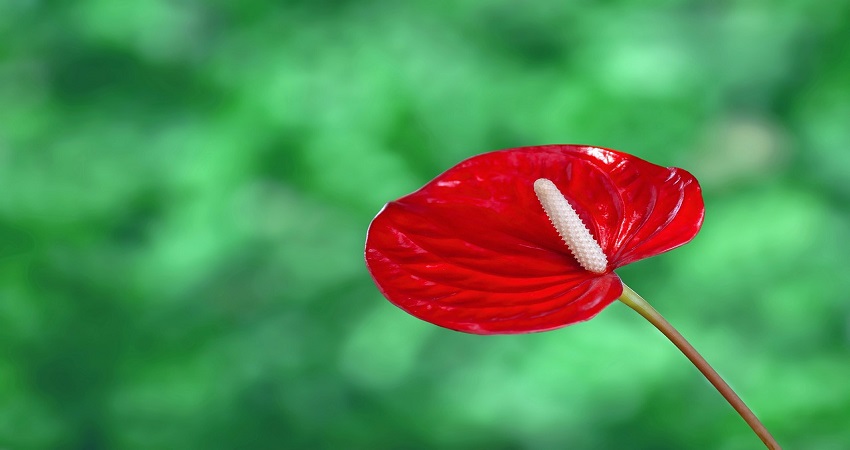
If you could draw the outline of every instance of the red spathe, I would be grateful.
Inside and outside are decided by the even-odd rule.
[[[502,150],[471,157],[446,171],[417,191],[387,204],[370,225],[366,245],[366,263],[379,289],[391,302],[420,319],[458,331],[481,334],[520,333],[550,330],[591,318],[622,294],[622,284],[613,269],[670,250],[690,241],[700,229],[705,212],[700,188],[695,178],[683,169],[662,167],[621,152],[595,147],[572,145],[549,145]],[[608,257],[608,270],[600,275],[584,270],[575,260],[546,215],[535,194],[533,184],[539,177],[551,180],[570,202]]]

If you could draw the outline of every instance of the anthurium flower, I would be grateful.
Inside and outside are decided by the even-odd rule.
[[[449,169],[417,191],[387,204],[371,223],[366,242],[366,263],[379,289],[392,302],[414,316],[443,327],[476,334],[521,333],[554,329],[591,318],[617,298],[640,314],[676,345],[716,388],[771,450],[781,447],[741,399],[681,334],[641,297],[622,282],[614,270],[625,265],[672,249],[690,241],[703,225],[704,206],[699,185],[693,176],[682,169],[661,167],[625,153],[597,147],[566,145],[549,145],[504,150],[475,156]]]
[[[683,169],[662,167],[618,151],[595,147],[571,145],[548,145],[505,150],[477,155],[451,168],[415,192],[387,204],[370,225],[366,246],[366,262],[379,289],[391,302],[416,317],[450,329],[479,334],[538,332],[558,328],[591,318],[623,294],[623,285],[614,270],[627,264],[662,253],[690,241],[700,229],[705,211],[700,188],[695,178]]]

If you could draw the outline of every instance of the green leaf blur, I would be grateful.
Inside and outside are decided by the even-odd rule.
[[[850,446],[850,121],[850,2],[831,0],[763,2],[667,1],[311,1],[83,0],[77,1],[1,0],[0,19],[0,449],[753,449],[761,445],[744,423],[661,334],[622,304],[614,304],[592,321],[553,332],[518,336],[477,337],[440,329],[410,317],[381,298],[363,264],[364,231],[384,203],[412,191],[446,168],[471,155],[500,148],[547,143],[584,143],[620,149],[660,164],[688,168],[703,184],[707,213],[704,228],[691,245],[623,269],[619,274],[681,330],[743,397],[786,448],[837,450]]]

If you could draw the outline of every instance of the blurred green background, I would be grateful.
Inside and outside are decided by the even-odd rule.
[[[725,402],[657,331],[622,304],[614,304],[590,322],[539,335],[479,337],[443,330],[412,318],[382,299],[366,271],[362,256],[367,224],[385,202],[406,194],[463,158],[493,149],[545,143],[585,143],[624,150],[659,164],[685,167],[701,180],[708,210],[704,228],[691,245],[620,270],[624,279],[669,318],[720,371],[788,449],[850,449],[850,2],[840,0],[757,2],[703,1],[394,1],[0,0],[0,449],[753,449],[761,444]]]

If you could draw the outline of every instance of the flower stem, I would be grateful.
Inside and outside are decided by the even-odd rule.
[[[781,450],[780,446],[755,415],[732,389],[684,337],[645,300],[629,287],[623,284],[623,295],[618,299],[633,309],[645,318],[668,338],[697,368],[742,417],[769,449],[774,450]]]

